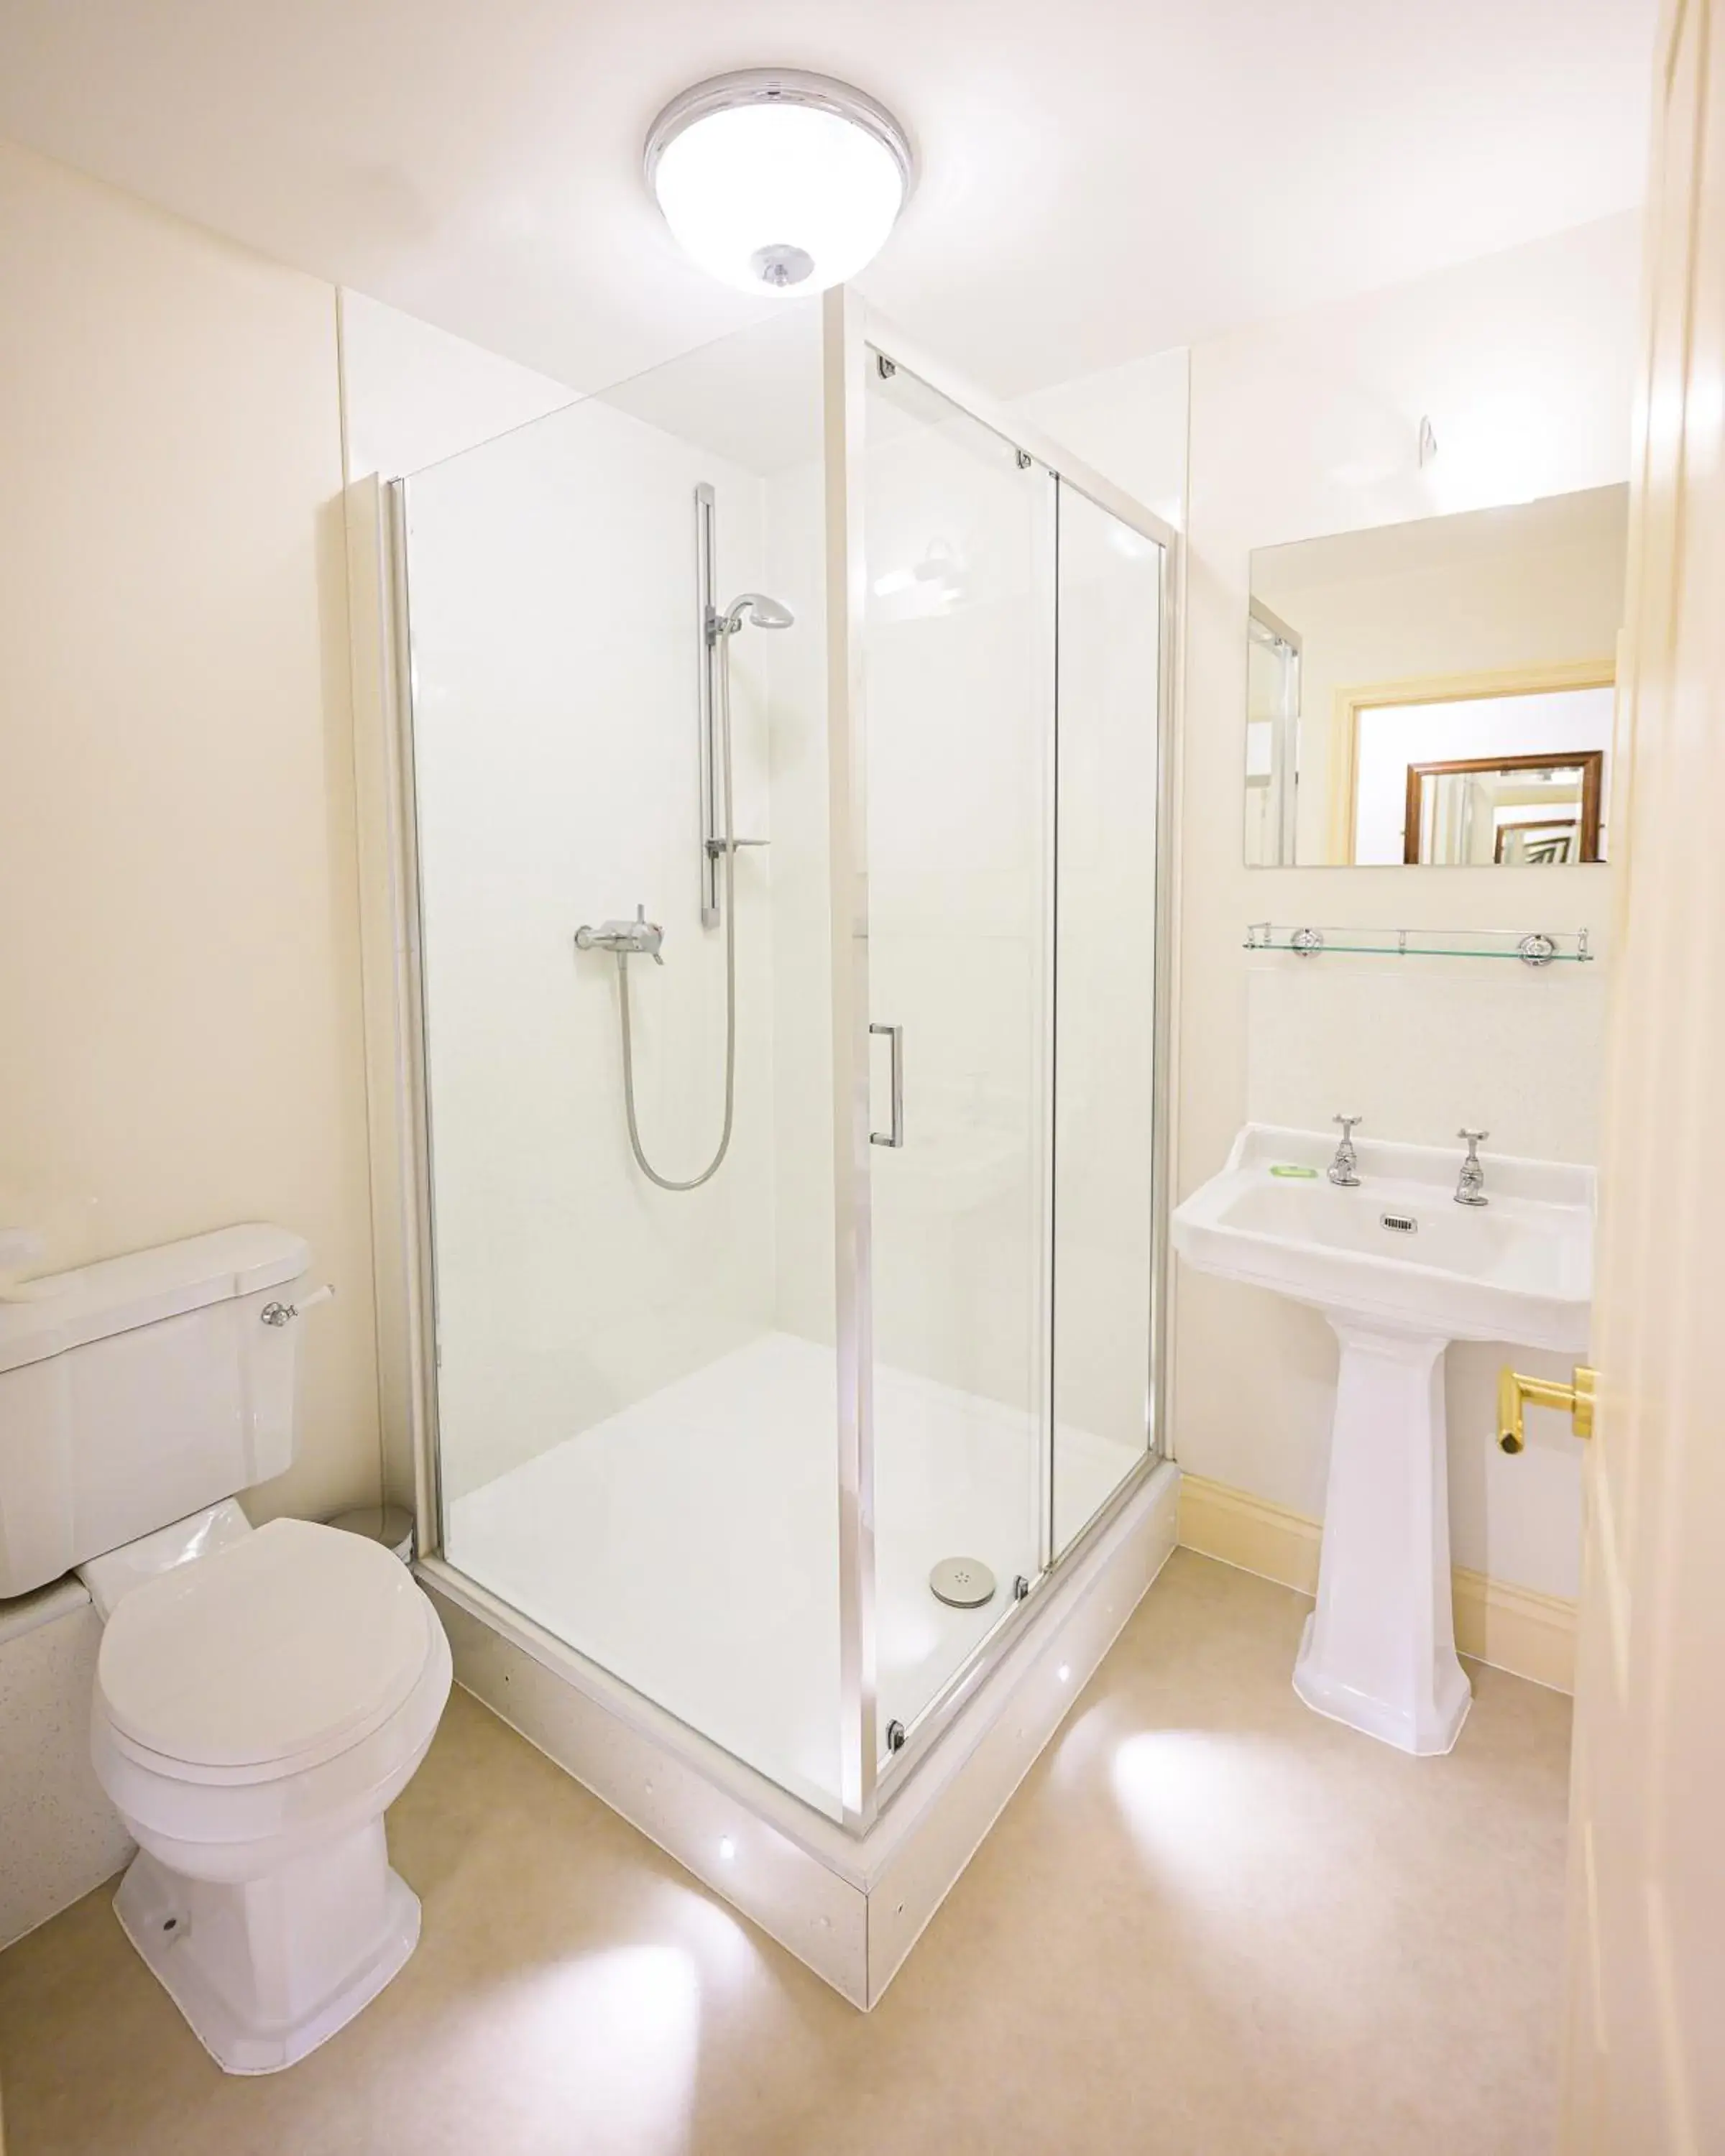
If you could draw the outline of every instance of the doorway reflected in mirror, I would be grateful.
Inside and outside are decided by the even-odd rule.
[[[1248,624],[1244,854],[1251,865],[1568,866],[1607,858],[1615,658],[1625,578],[1628,490],[1617,485],[1523,504],[1331,536],[1254,552]]]

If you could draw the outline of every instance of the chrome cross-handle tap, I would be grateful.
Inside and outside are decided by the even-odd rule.
[[[1489,1132],[1463,1127],[1456,1135],[1467,1142],[1468,1152],[1461,1168],[1454,1199],[1457,1204],[1471,1207],[1485,1207],[1489,1202],[1484,1190],[1484,1169],[1477,1153],[1478,1145],[1489,1138]]]
[[[1358,1158],[1352,1137],[1353,1128],[1364,1119],[1362,1116],[1337,1114],[1332,1119],[1342,1127],[1343,1134],[1334,1158],[1327,1172],[1328,1179],[1337,1187],[1352,1188],[1358,1187]]]
[[[608,919],[596,927],[583,924],[575,933],[574,941],[578,950],[600,949],[613,952],[622,961],[630,955],[650,955],[657,964],[664,964],[661,952],[664,932],[660,925],[646,921],[644,905],[639,905],[634,921]]]

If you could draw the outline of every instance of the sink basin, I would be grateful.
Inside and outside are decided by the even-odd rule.
[[[1455,1743],[1471,1694],[1454,1649],[1442,1352],[1451,1339],[1496,1340],[1580,1355],[1588,1345],[1592,1273],[1594,1173],[1587,1168],[1485,1155],[1486,1205],[1462,1207],[1453,1199],[1462,1150],[1357,1139],[1358,1187],[1338,1188],[1324,1173],[1337,1149],[1334,1135],[1246,1125],[1221,1171],[1175,1209],[1171,1229],[1175,1249],[1196,1268],[1279,1292],[1322,1311],[1338,1338],[1340,1356],[1317,1599],[1295,1668],[1295,1689],[1315,1709],[1414,1753],[1445,1752]]]
[[[1175,1249],[1199,1268],[1249,1281],[1316,1306],[1440,1332],[1445,1339],[1500,1340],[1579,1354],[1586,1348],[1591,1287],[1593,1171],[1581,1167],[1486,1156],[1487,1205],[1471,1209],[1453,1202],[1461,1150],[1357,1140],[1358,1188],[1337,1188],[1323,1173],[1336,1152],[1334,1136],[1248,1124],[1237,1138],[1224,1168],[1176,1210],[1172,1228]],[[1273,1172],[1288,1167],[1315,1172],[1291,1177]]]

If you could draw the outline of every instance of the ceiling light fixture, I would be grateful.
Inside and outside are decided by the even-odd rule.
[[[645,173],[675,239],[696,263],[729,285],[758,294],[798,298],[851,278],[880,251],[909,195],[914,171],[908,137],[891,114],[868,95],[832,78],[793,70],[749,69],[720,76],[694,86],[664,108],[648,134]]]

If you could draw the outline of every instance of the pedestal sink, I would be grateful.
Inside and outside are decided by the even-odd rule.
[[[1306,1626],[1293,1682],[1313,1708],[1414,1753],[1444,1753],[1452,1747],[1471,1699],[1455,1648],[1450,1595],[1443,1351],[1452,1339],[1496,1341],[1581,1355],[1587,1346],[1591,1289],[1594,1174],[1587,1168],[1486,1156],[1484,1208],[1453,1202],[1461,1150],[1357,1140],[1358,1187],[1336,1187],[1324,1173],[1335,1152],[1334,1136],[1250,1124],[1238,1136],[1225,1167],[1173,1213],[1173,1243],[1191,1265],[1279,1292],[1323,1312],[1342,1348],[1316,1609]]]

